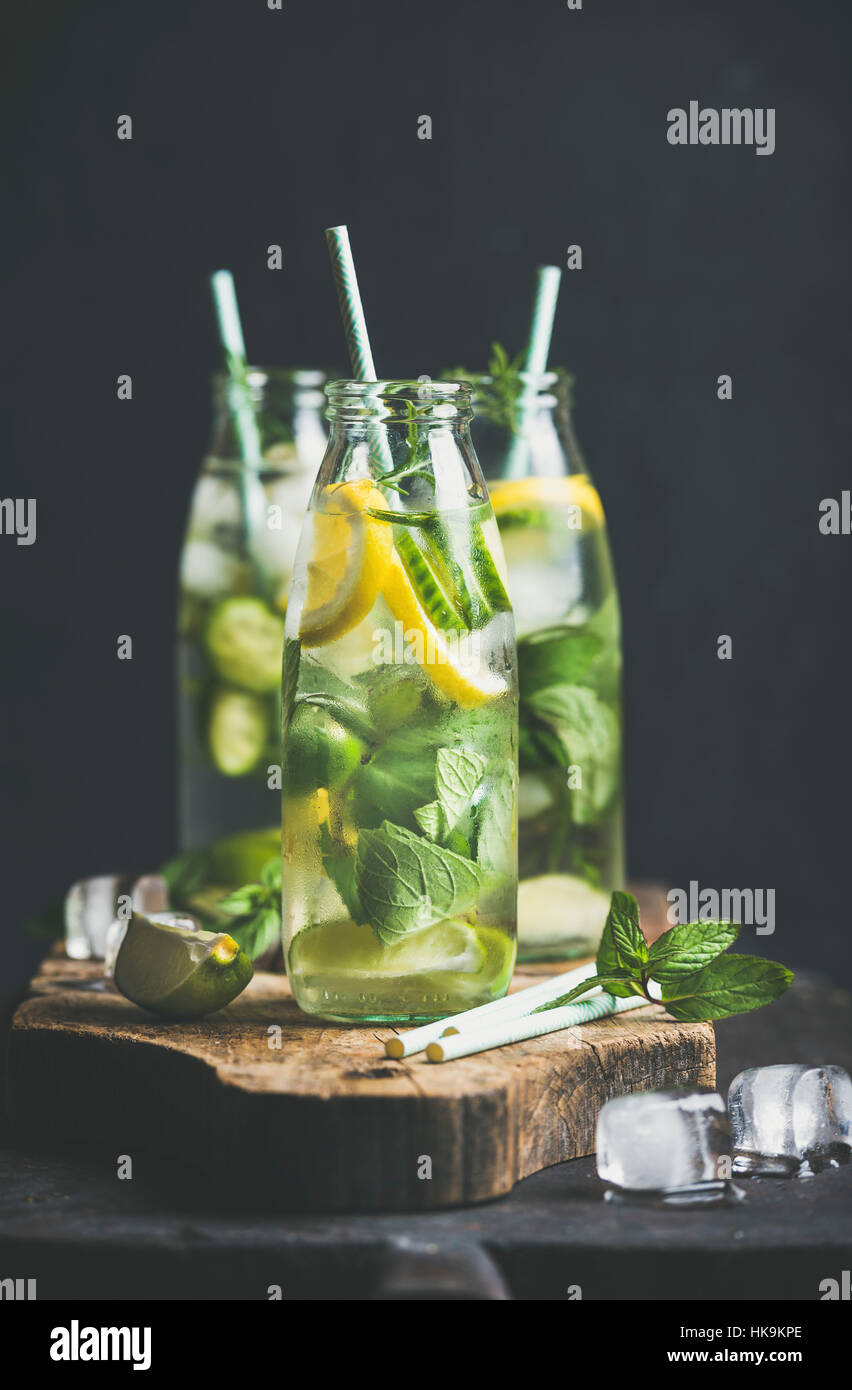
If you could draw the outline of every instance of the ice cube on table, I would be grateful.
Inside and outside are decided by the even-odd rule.
[[[830,1065],[780,1064],[749,1069],[739,1074],[730,1085],[728,1100],[735,1150],[735,1173],[774,1176],[810,1175],[814,1170],[849,1159],[852,1142],[852,1079],[842,1067]]]
[[[165,879],[156,874],[146,874],[134,880],[127,876],[114,874],[96,876],[78,881],[70,888],[65,901],[65,943],[67,955],[73,959],[104,959],[106,954],[107,933],[119,913],[118,898],[129,897],[135,910],[145,913],[167,910],[168,906],[168,889]]]
[[[677,1205],[721,1199],[728,1193],[731,1168],[731,1136],[727,1109],[721,1096],[715,1093],[681,1090],[643,1092],[613,1099],[604,1104],[597,1121],[597,1167],[600,1178],[614,1186],[606,1197],[653,1196]]]

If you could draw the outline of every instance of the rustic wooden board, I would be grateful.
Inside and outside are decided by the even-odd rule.
[[[597,1112],[608,1097],[651,1087],[715,1084],[715,1039],[711,1024],[674,1024],[657,1006],[439,1066],[418,1057],[394,1062],[384,1057],[383,1042],[391,1030],[380,1026],[354,1028],[311,1019],[298,1010],[284,977],[260,972],[231,1007],[197,1024],[154,1022],[102,980],[98,966],[53,956],[46,960],[13,1020],[8,1063],[8,1102],[13,1134],[94,1144],[113,1168],[120,1153],[138,1157],[149,1151],[175,1156],[211,1178],[223,1202],[240,1198],[268,1209],[328,1211],[422,1210],[483,1201],[509,1192],[517,1181],[554,1163],[593,1152]],[[522,988],[561,967],[539,964],[518,969],[512,988]],[[270,1049],[270,1028],[281,1027],[281,1050]],[[431,1160],[431,1178],[421,1178],[424,1156]]]

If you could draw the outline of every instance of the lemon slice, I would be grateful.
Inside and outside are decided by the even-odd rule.
[[[436,628],[417,596],[398,556],[394,553],[391,557],[382,589],[383,596],[394,617],[403,625],[406,637],[414,631],[421,635],[420,651],[415,650],[421,665],[436,686],[463,708],[474,708],[504,693],[507,687],[502,678],[488,669],[480,669],[478,644],[469,643],[470,658],[464,655],[464,642],[455,642],[451,647],[446,635]]]
[[[197,1019],[222,1008],[239,994],[252,977],[252,963],[229,934],[194,930],[155,922],[137,913],[133,913],[115,959],[114,984],[124,996],[148,1011],[168,1018]]]
[[[384,508],[384,499],[368,478],[331,485],[326,487],[321,508],[311,513],[314,540],[312,556],[307,565],[307,588],[299,634],[302,644],[308,648],[326,645],[346,634],[366,617],[378,597],[392,553],[393,539],[391,525],[369,515],[368,508]]]
[[[584,518],[588,517],[592,525],[601,525],[604,520],[603,508],[598,492],[587,474],[575,474],[568,477],[532,477],[493,483],[489,490],[496,518],[511,512],[539,508],[544,505],[563,506],[573,505],[581,507]]]

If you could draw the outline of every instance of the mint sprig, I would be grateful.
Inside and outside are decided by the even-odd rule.
[[[266,862],[261,871],[261,881],[243,886],[220,900],[218,906],[221,911],[236,919],[229,932],[251,959],[255,960],[276,944],[280,937],[282,921],[281,914],[282,870],[280,858],[273,858]]]
[[[702,921],[671,927],[649,947],[640,928],[638,903],[631,894],[617,890],[613,895],[596,960],[596,974],[553,1001],[533,1011],[542,1012],[568,1004],[598,986],[616,997],[643,996],[651,1002],[658,1002],[648,991],[651,980],[660,986],[663,1005],[670,1016],[679,1021],[710,1021],[755,1009],[773,1001],[788,989],[794,974],[780,964],[759,957],[725,953],[739,934],[740,924],[722,921]]]

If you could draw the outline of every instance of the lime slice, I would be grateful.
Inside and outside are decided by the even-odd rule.
[[[574,947],[578,955],[584,948],[593,953],[601,934],[609,910],[610,896],[578,877],[564,874],[551,874],[520,881],[518,895],[518,933],[520,950],[553,946],[564,952],[566,947]]]
[[[253,973],[250,961],[228,933],[187,930],[177,926],[156,923],[137,913],[133,913],[115,962],[114,983],[124,996],[143,1008],[168,1018],[195,1019],[217,1011],[232,1001],[248,983]]]
[[[267,742],[270,724],[267,702],[258,696],[235,691],[225,691],[216,695],[211,704],[208,729],[210,752],[217,768],[227,776],[241,776],[252,770],[260,760]]]
[[[279,857],[281,848],[281,837],[280,826],[274,825],[268,828],[242,832],[217,841],[209,848],[210,870],[210,880],[216,883],[231,884],[235,887],[260,880],[261,870],[270,858]]]
[[[349,978],[422,974],[448,971],[477,974],[485,963],[487,951],[476,929],[458,921],[448,920],[406,935],[398,943],[386,948],[382,947],[371,927],[345,921],[310,927],[297,935],[291,944],[288,959],[288,970],[304,975],[318,974]]]
[[[225,680],[253,693],[262,694],[274,691],[280,685],[284,626],[282,617],[272,612],[261,599],[254,597],[230,597],[215,607],[210,617],[205,636],[206,647],[216,669]]]

